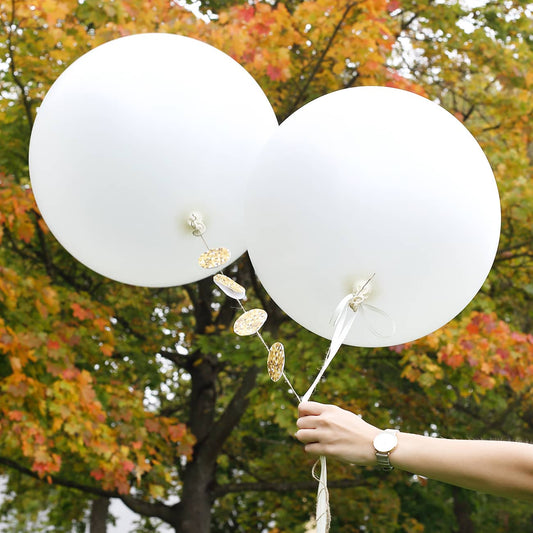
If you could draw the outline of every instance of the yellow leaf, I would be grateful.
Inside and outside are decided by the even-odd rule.
[[[22,365],[19,357],[10,356],[9,359],[14,373],[20,373],[22,370]]]
[[[160,499],[164,497],[165,492],[164,488],[160,485],[149,485],[149,495],[155,499]]]

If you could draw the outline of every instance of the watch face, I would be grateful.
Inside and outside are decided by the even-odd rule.
[[[396,434],[384,432],[377,435],[374,440],[374,446],[377,451],[384,453],[389,452],[395,448],[397,444],[397,438]]]

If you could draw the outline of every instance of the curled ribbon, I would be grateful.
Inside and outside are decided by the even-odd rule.
[[[325,456],[320,456],[320,457],[313,467],[312,474],[315,480],[319,483],[318,487],[316,511],[316,533],[328,532],[330,528],[331,517],[329,501],[329,494],[327,486],[327,465]],[[318,477],[315,472],[315,468],[320,462],[320,474]]]
[[[334,331],[323,365],[313,383],[302,398],[302,401],[308,401],[322,377],[324,373],[342,345],[354,322],[359,310],[361,310],[364,303],[370,295],[371,289],[370,283],[374,277],[374,273],[370,278],[354,287],[354,291],[346,296],[340,301],[335,310],[333,315]],[[384,312],[372,306],[372,308],[388,317]]]
[[[396,329],[396,324],[388,314],[376,307],[365,303],[371,292],[371,282],[374,277],[374,273],[370,278],[354,286],[353,292],[344,297],[337,306],[333,315],[334,331],[323,365],[314,381],[302,398],[302,402],[308,401],[329,365],[337,353],[347,336],[359,312],[364,316],[364,308],[370,310],[389,320],[391,327],[391,333],[385,334],[378,331],[367,321],[370,331],[379,337],[387,337],[393,335]],[[312,476],[319,482],[317,496],[316,524],[317,523],[316,533],[325,533],[329,531],[331,518],[329,502],[329,494],[327,486],[327,465],[325,456],[320,456],[319,461],[313,466]],[[320,462],[320,474],[318,478],[315,473],[315,467]]]

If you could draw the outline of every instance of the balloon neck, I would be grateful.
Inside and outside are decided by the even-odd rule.
[[[371,282],[375,276],[375,272],[366,280],[355,283],[352,290],[352,297],[349,301],[348,304],[352,311],[356,312],[363,303],[367,300],[370,295],[372,290],[372,286]]]
[[[192,212],[188,218],[187,222],[189,226],[192,230],[192,234],[197,237],[202,236],[205,232],[207,228],[202,215],[198,212]]]

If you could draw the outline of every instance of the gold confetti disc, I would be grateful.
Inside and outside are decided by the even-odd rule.
[[[230,278],[222,274],[216,274],[213,279],[216,285],[227,295],[231,297],[239,300],[244,298],[246,292],[245,288],[240,285]]]
[[[230,251],[226,248],[219,248],[211,249],[201,254],[198,260],[199,266],[206,269],[210,269],[219,267],[223,265],[228,262],[231,256]]]
[[[234,327],[234,331],[237,335],[244,336],[255,334],[264,324],[267,318],[267,312],[261,309],[253,309],[246,312],[235,321]]]
[[[283,344],[279,342],[275,342],[270,348],[267,360],[267,369],[270,377],[272,381],[277,382],[281,377],[283,373],[285,360],[285,353]]]

